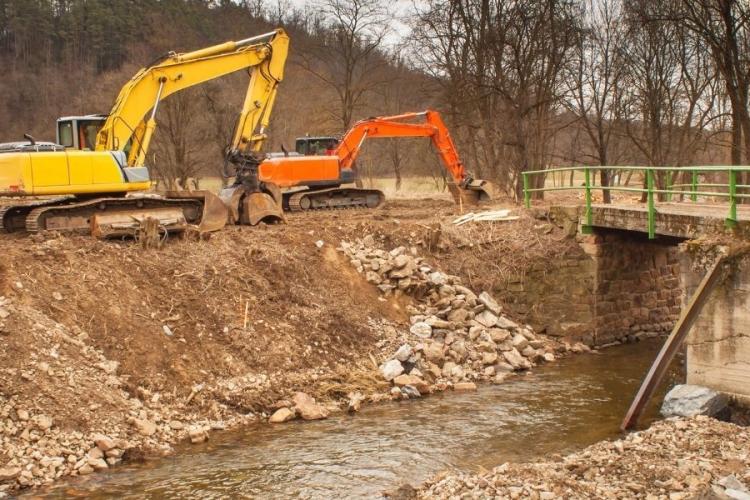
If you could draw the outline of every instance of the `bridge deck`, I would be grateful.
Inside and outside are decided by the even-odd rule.
[[[720,234],[727,231],[725,224],[729,208],[726,204],[672,203],[657,203],[656,208],[655,227],[657,235],[685,238],[695,238],[701,236]],[[591,227],[616,229],[643,232],[648,232],[648,210],[645,204],[638,205],[634,204],[593,204]],[[735,231],[745,236],[750,236],[750,206],[737,205],[737,222]],[[581,224],[586,225],[585,214],[582,209],[580,220]]]

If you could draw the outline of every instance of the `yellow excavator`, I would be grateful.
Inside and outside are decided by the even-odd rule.
[[[278,188],[260,181],[258,177],[259,152],[263,145],[278,86],[282,79],[290,40],[282,28],[272,32],[238,41],[232,41],[186,53],[170,53],[139,71],[121,90],[109,114],[64,117],[57,121],[56,143],[37,141],[27,134],[24,141],[0,144],[0,196],[7,199],[0,203],[0,229],[8,232],[25,230],[31,232],[43,230],[75,231],[86,230],[100,236],[117,234],[118,229],[148,217],[158,219],[166,231],[195,226],[202,232],[218,230],[228,222],[227,206],[214,194],[204,191],[177,191],[158,195],[146,192],[153,187],[146,163],[147,153],[156,125],[155,119],[159,103],[171,94],[244,69],[250,72],[250,81],[226,160],[233,165],[235,182],[222,195],[238,224],[283,219]]]

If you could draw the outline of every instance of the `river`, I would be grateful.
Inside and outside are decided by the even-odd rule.
[[[34,491],[34,497],[60,498],[78,495],[90,498],[216,498],[237,497],[288,498],[377,497],[383,492],[405,482],[416,485],[442,469],[453,468],[474,471],[481,467],[489,468],[507,461],[530,461],[552,453],[564,454],[604,439],[617,438],[619,424],[661,342],[649,340],[640,343],[610,348],[598,354],[575,355],[536,369],[530,374],[518,376],[499,386],[486,385],[471,393],[446,393],[414,401],[383,404],[365,408],[355,416],[341,415],[322,421],[271,425],[261,424],[236,431],[212,433],[210,442],[200,445],[182,445],[174,457],[119,467],[110,472],[70,480],[45,491]],[[652,404],[644,421],[657,418],[656,404]],[[674,384],[676,372],[665,385]],[[665,388],[654,399],[660,401]]]

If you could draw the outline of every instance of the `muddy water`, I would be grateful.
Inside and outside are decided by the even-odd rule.
[[[470,471],[508,461],[529,461],[551,453],[568,453],[603,439],[617,437],[619,423],[659,345],[652,340],[638,344],[611,348],[599,354],[575,356],[538,369],[502,385],[482,387],[476,393],[449,393],[406,403],[396,403],[367,408],[354,417],[342,416],[319,422],[296,422],[278,426],[260,425],[237,432],[214,433],[208,444],[180,449],[176,457],[134,466],[119,467],[115,472],[91,476],[57,487],[43,495],[52,498],[78,494],[91,498],[212,498],[239,497],[290,498],[374,497],[402,482],[417,484],[440,470],[454,467]],[[646,420],[655,418],[656,408],[651,408]]]

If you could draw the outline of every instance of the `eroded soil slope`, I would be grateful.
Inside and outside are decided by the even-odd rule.
[[[140,450],[163,450],[196,426],[219,428],[266,416],[302,390],[324,403],[343,399],[354,391],[386,394],[389,386],[376,369],[399,346],[399,333],[409,329],[408,296],[384,297],[352,268],[347,257],[335,249],[343,242],[372,235],[382,248],[402,245],[428,258],[436,268],[457,275],[479,291],[492,287],[492,276],[528,263],[529,259],[552,258],[565,243],[563,232],[525,215],[516,221],[452,226],[458,207],[446,201],[395,201],[376,211],[344,211],[291,216],[287,225],[252,228],[229,227],[205,241],[172,240],[159,250],[144,250],[131,242],[102,242],[83,237],[2,235],[3,258],[0,267],[0,431],[0,494],[10,483],[28,486],[49,482],[65,473],[105,468]],[[88,450],[101,432],[116,441],[97,441],[99,450]]]

